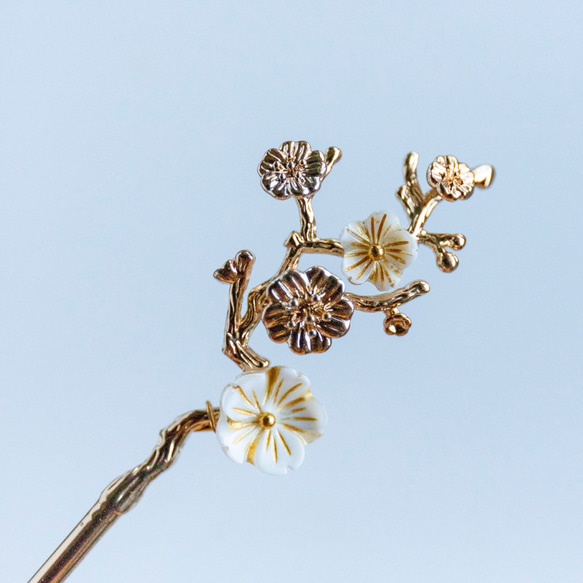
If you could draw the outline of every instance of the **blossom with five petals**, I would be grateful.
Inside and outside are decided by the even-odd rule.
[[[312,397],[308,378],[290,368],[275,366],[259,372],[244,373],[224,389],[221,399],[220,416],[215,431],[224,453],[237,463],[249,462],[268,474],[286,474],[288,469],[297,469],[304,460],[304,445],[313,441],[322,435],[327,419],[325,411],[321,404]]]
[[[347,333],[354,308],[351,301],[343,297],[344,285],[340,279],[319,266],[313,266],[305,272],[293,269],[287,270],[270,285],[267,291],[267,304],[262,317],[269,337],[276,342],[287,342],[291,350],[299,354],[325,352],[331,345],[331,339],[340,337]]]
[[[401,227],[398,218],[392,213],[387,211],[374,213],[363,221],[355,221],[347,225],[339,237],[344,250],[344,255],[342,268],[351,283],[360,284],[370,281],[382,292],[395,286],[401,278],[404,269],[412,263],[417,253],[417,241],[409,232]]]
[[[327,168],[325,155],[320,151],[312,150],[310,144],[304,141],[289,141],[283,143],[280,149],[272,148],[266,152],[258,168],[258,172],[261,177],[262,188],[276,199],[286,199],[293,195],[297,197],[310,197],[319,190]]]
[[[457,158],[453,156],[437,156],[427,170],[427,180],[429,185],[434,188],[443,199],[452,202],[469,198],[473,192],[475,183],[474,172],[464,163],[458,162]]]

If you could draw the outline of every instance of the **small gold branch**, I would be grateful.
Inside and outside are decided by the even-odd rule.
[[[485,189],[489,187],[494,179],[495,173],[494,167],[490,165],[481,165],[472,169],[474,176],[474,185],[481,189]]]
[[[424,196],[418,181],[416,171],[419,157],[417,153],[413,152],[406,155],[403,168],[403,172],[406,183],[397,190],[396,195],[403,205],[408,216],[412,220],[420,213],[423,205]]]
[[[349,292],[345,293],[343,296],[352,301],[355,309],[365,312],[388,312],[396,309],[403,304],[408,302],[430,291],[429,284],[422,280],[417,280],[404,287],[389,293],[381,294],[374,296],[362,296]]]
[[[282,274],[285,270],[297,268],[300,258],[303,253],[315,253],[328,254],[338,256],[343,256],[344,251],[342,245],[337,239],[327,238],[323,239],[317,237],[311,240],[306,240],[299,232],[293,231],[286,241],[287,253],[276,275],[276,277]]]
[[[463,234],[454,234],[432,233],[422,230],[418,237],[418,242],[431,248],[435,252],[437,265],[443,272],[451,272],[455,270],[459,263],[458,257],[446,249],[460,250],[465,246],[466,240]]]
[[[397,190],[396,195],[403,205],[410,220],[408,231],[417,239],[419,244],[427,245],[435,252],[437,266],[444,272],[453,272],[459,264],[458,256],[446,249],[450,248],[455,251],[462,249],[466,241],[464,235],[458,234],[433,233],[426,231],[424,227],[427,220],[439,202],[443,200],[439,193],[433,188],[424,194],[418,182],[417,173],[418,155],[413,152],[406,156],[403,169],[405,184]],[[482,165],[472,169],[474,187],[483,189],[488,188],[492,183],[494,176],[494,168],[489,165]]]
[[[311,202],[311,198],[299,196],[295,197],[299,212],[300,218],[301,233],[303,238],[307,241],[315,240],[316,236],[316,223],[315,214]]]
[[[245,372],[269,367],[269,360],[261,356],[248,346],[248,337],[246,341],[226,331],[224,339],[223,353],[239,366]]]
[[[214,277],[230,285],[229,298],[223,347],[223,352],[244,371],[269,367],[269,361],[248,347],[249,336],[252,328],[245,334],[246,329],[243,324],[249,321],[253,322],[253,328],[257,324],[261,311],[255,301],[257,295],[255,293],[253,302],[248,299],[248,307],[244,317],[241,314],[243,297],[249,281],[254,261],[254,255],[249,251],[243,250],[238,253],[233,260],[227,261],[223,267],[215,271]]]
[[[437,204],[443,200],[433,188],[424,195],[422,205],[418,210],[418,211],[412,219],[410,224],[408,230],[413,236],[417,238],[423,229],[425,223],[437,205]]]
[[[147,460],[120,476],[106,487],[95,504],[30,580],[29,583],[59,583],[63,581],[118,518],[137,504],[147,486],[157,477],[174,463],[186,439],[191,432],[196,432],[210,430],[215,426],[220,410],[207,404],[207,409],[190,412],[178,418],[170,425],[160,432],[160,438],[157,445]]]

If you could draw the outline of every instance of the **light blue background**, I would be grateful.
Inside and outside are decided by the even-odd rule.
[[[414,326],[404,339],[385,336],[380,315],[356,314],[350,335],[322,356],[296,357],[258,330],[252,344],[276,363],[294,366],[307,375],[331,419],[326,436],[309,447],[303,468],[280,480],[228,461],[210,433],[191,437],[175,467],[152,485],[138,506],[118,522],[70,578],[77,582],[304,581],[363,581],[407,583],[580,583],[583,579],[581,322],[582,100],[581,2],[139,2],[135,1],[47,2],[18,0],[0,8],[0,358],[2,466],[0,567],[3,581],[26,581],[83,515],[109,481],[145,458],[156,441],[157,431],[181,413],[214,401],[238,371],[220,352],[228,289],[212,279],[212,272],[242,247],[258,255],[252,284],[272,276],[283,255],[282,242],[298,222],[294,203],[275,201],[261,191],[255,169],[265,150],[289,139],[307,139],[318,150],[337,145],[345,154],[314,200],[321,236],[336,236],[345,223],[389,207],[405,217],[393,193],[401,183],[401,160],[409,150],[421,152],[421,174],[436,154],[454,154],[471,165],[491,162],[499,172],[493,187],[460,204],[442,204],[429,224],[432,230],[466,233],[468,241],[455,274],[442,275],[426,247],[405,278],[429,280],[433,292],[406,307]],[[338,261],[325,257],[322,264],[339,272]]]

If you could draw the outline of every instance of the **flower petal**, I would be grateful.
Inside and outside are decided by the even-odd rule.
[[[402,276],[402,271],[399,267],[392,264],[385,259],[382,261],[378,261],[373,264],[373,267],[369,276],[369,280],[376,286],[379,291],[386,291],[394,287],[400,280]]]
[[[288,340],[288,344],[292,351],[298,354],[319,353],[327,351],[331,345],[331,340],[329,337],[325,336],[318,330],[308,330],[303,327],[299,327],[292,330]]]
[[[322,330],[316,329],[308,336],[309,340],[309,352],[317,353],[321,353],[326,351],[330,348],[331,344],[331,338],[326,335],[322,334]]]
[[[283,302],[302,297],[307,293],[307,281],[303,273],[296,270],[288,270],[273,282],[270,285],[267,291],[267,295],[270,299]]]
[[[384,245],[387,240],[391,240],[399,237],[401,232],[407,232],[401,227],[399,219],[395,214],[388,211],[382,211],[371,214],[367,220],[367,224],[374,220],[375,239],[380,245]]]
[[[331,338],[338,338],[346,334],[350,327],[350,317],[345,318],[330,316],[329,318],[325,319],[318,323],[318,328],[327,336]]]
[[[241,382],[227,385],[223,391],[220,403],[221,411],[225,413],[230,419],[243,422],[252,419],[261,412],[253,397],[253,391],[261,390],[264,383],[264,372],[245,375],[240,375],[236,380]],[[244,378],[247,376],[253,378]]]
[[[305,454],[304,442],[294,433],[281,428],[277,425],[272,429],[264,431],[253,450],[249,461],[266,473],[273,475],[285,475],[289,469],[295,470],[302,464]]]
[[[417,251],[417,241],[407,230],[401,227],[397,216],[387,211],[372,213],[365,221],[351,223],[343,230],[340,239],[344,249],[342,268],[351,283],[360,284],[370,280],[380,291],[385,291],[395,286],[401,278],[403,270],[415,259]],[[382,247],[382,254],[378,249],[374,247]]]
[[[446,161],[444,156],[437,156],[427,170],[427,182],[432,188],[436,188],[445,178],[447,174]]]
[[[310,346],[309,335],[308,331],[301,327],[297,327],[292,330],[290,335],[288,339],[288,344],[290,348],[294,353],[299,354],[305,354],[310,352]]]
[[[290,431],[295,432],[304,443],[310,443],[322,435],[327,423],[327,414],[322,404],[311,396],[311,393],[308,397],[293,405],[281,411],[278,422]]]
[[[370,233],[368,231],[364,221],[353,221],[344,227],[340,236],[339,239],[343,247],[350,246],[357,244],[362,245],[362,244],[367,245],[371,243]]]
[[[342,269],[350,282],[356,284],[361,284],[367,281],[372,270],[373,262],[368,255],[368,253],[364,254],[360,254],[353,256],[344,256],[342,264]]]
[[[289,316],[287,308],[281,302],[277,302],[266,307],[262,316],[264,325],[271,340],[280,343],[286,341],[290,334],[290,330],[287,326],[289,320]]]
[[[305,172],[307,176],[312,177],[317,177],[321,179],[326,171],[326,162],[325,155],[320,151],[317,150],[312,152],[305,160]]]
[[[344,291],[344,284],[340,279],[323,268],[319,266],[313,266],[305,272],[306,277],[309,283],[309,287],[312,293],[318,296],[318,298],[324,305],[331,304],[337,301],[341,298]]]
[[[260,430],[259,426],[255,424],[247,427],[239,427],[231,421],[222,410],[217,424],[216,431],[217,437],[222,449],[229,458],[238,463],[247,462],[249,449],[254,440],[256,440]]]
[[[294,141],[287,141],[282,144],[280,149],[286,157],[286,161],[290,159],[295,159],[298,148],[298,143]]]
[[[309,143],[305,141],[300,141],[298,142],[294,142],[296,146],[296,150],[294,156],[295,160],[299,162],[303,162],[310,156],[312,152],[311,147]]]
[[[265,402],[265,409],[274,413],[287,406],[290,401],[301,397],[303,398],[310,394],[310,383],[308,378],[304,375],[289,367],[277,366],[267,368],[266,372],[268,397]]]
[[[296,196],[308,196],[314,194],[319,189],[321,180],[316,176],[309,176],[304,173],[301,173],[294,177],[289,179],[291,193]]]
[[[402,270],[410,265],[416,259],[418,248],[418,244],[415,238],[408,232],[403,230],[398,236],[393,239],[386,242],[384,246],[384,255],[383,259],[395,269],[402,272]]]
[[[352,316],[354,311],[354,307],[351,301],[345,298],[343,298],[336,303],[327,311],[331,316],[345,320],[349,320]]]
[[[304,456],[304,444],[309,443],[321,435],[326,423],[326,414],[323,408],[311,395],[309,379],[289,367],[270,367],[264,371],[256,373],[244,373],[237,378],[235,383],[227,386],[221,399],[221,412],[217,425],[217,437],[222,448],[229,457],[240,464],[247,461],[256,465],[259,469],[272,474],[284,474],[289,469],[295,469],[302,463]],[[259,415],[250,416],[233,419],[231,415],[232,411],[222,406],[234,408],[241,404],[239,399],[252,401],[249,410],[260,411]],[[266,412],[274,415],[274,425],[264,426],[260,420]]]

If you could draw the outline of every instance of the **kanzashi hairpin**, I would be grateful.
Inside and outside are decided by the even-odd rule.
[[[223,351],[243,372],[222,391],[219,409],[207,402],[206,409],[193,411],[180,417],[161,432],[158,444],[147,460],[121,476],[106,488],[95,505],[28,583],[54,583],[63,580],[116,519],[136,504],[148,484],[174,462],[185,440],[191,432],[214,430],[224,452],[237,463],[250,462],[266,473],[281,474],[298,467],[304,459],[304,446],[322,435],[326,422],[325,409],[312,395],[309,378],[291,368],[273,365],[249,346],[252,333],[262,323],[273,342],[286,343],[295,354],[321,353],[329,350],[332,344],[347,334],[355,312],[382,312],[384,331],[390,335],[402,336],[410,330],[412,320],[401,311],[402,305],[430,291],[427,281],[418,280],[397,288],[407,267],[415,260],[419,245],[427,246],[435,253],[437,265],[443,272],[452,272],[458,265],[457,252],[466,244],[463,234],[433,233],[425,229],[427,219],[440,201],[453,202],[469,198],[476,188],[489,188],[494,176],[493,166],[483,165],[471,168],[453,156],[437,156],[427,169],[428,190],[423,192],[417,176],[418,155],[410,152],[404,161],[404,184],[395,191],[405,210],[409,223],[402,227],[397,215],[385,210],[374,212],[364,219],[352,221],[343,227],[338,238],[318,237],[312,199],[341,156],[340,149],[332,147],[324,154],[303,141],[288,141],[266,153],[258,168],[262,189],[278,200],[294,199],[299,210],[300,228],[287,237],[283,261],[274,276],[247,291],[255,258],[249,250],[240,251],[214,273],[215,278],[229,285],[229,293]],[[317,264],[302,272],[298,267],[302,254],[329,254],[341,258],[341,271],[349,282],[357,285],[371,283],[381,294],[362,295],[346,290],[342,279]]]

